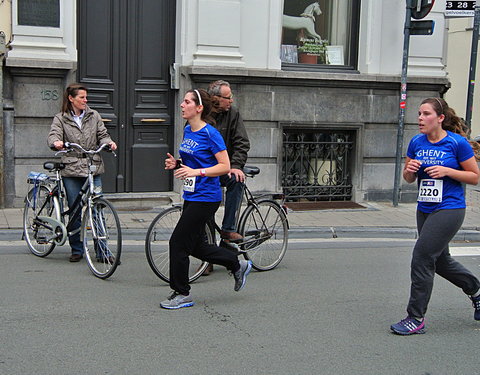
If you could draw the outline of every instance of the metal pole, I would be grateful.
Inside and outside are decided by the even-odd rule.
[[[474,23],[471,50],[470,67],[468,83],[466,113],[465,122],[469,129],[471,129],[471,121],[473,108],[474,90],[476,70],[477,55],[479,34],[480,18],[480,5],[475,5]]]
[[[400,191],[400,183],[402,162],[404,127],[404,122],[407,94],[407,73],[408,63],[409,45],[411,21],[412,3],[413,0],[406,0],[406,14],[404,30],[404,40],[402,64],[401,86],[399,108],[399,118],[397,136],[396,156],[395,163],[395,171],[393,195],[393,206],[396,207],[398,206]]]

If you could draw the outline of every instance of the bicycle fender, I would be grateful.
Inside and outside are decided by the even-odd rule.
[[[54,240],[55,244],[59,246],[63,246],[68,238],[68,234],[65,225],[59,221],[50,217],[44,216],[38,216],[38,219],[43,221],[49,224],[54,228],[56,233],[58,228],[60,229],[62,233],[61,236],[57,236]]]

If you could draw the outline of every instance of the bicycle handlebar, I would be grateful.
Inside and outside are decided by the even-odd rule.
[[[91,155],[96,154],[102,151],[103,150],[111,152],[116,156],[115,151],[111,150],[109,145],[105,143],[99,146],[100,147],[96,150],[86,150],[80,145],[76,143],[70,142],[65,142],[64,144],[65,150],[60,150],[55,153],[55,156],[60,155],[58,154],[72,152],[74,147],[75,148],[86,154],[90,154]]]

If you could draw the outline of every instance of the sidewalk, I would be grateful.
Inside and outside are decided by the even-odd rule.
[[[401,204],[394,208],[391,202],[370,202],[361,204],[366,207],[362,209],[339,209],[308,211],[289,211],[288,216],[291,237],[298,237],[304,235],[308,232],[310,236],[325,238],[340,237],[378,237],[401,238],[416,238],[416,230],[415,215],[416,203]],[[475,187],[467,189],[467,205],[466,216],[462,227],[455,240],[480,241],[480,190]],[[153,210],[144,211],[138,210],[118,211],[122,227],[125,231],[146,232],[150,223],[163,207],[159,207]],[[7,230],[22,231],[22,221],[23,209],[19,208],[0,209],[0,232]],[[217,222],[221,222],[223,211],[222,207],[218,212]]]

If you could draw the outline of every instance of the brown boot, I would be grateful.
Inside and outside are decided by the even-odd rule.
[[[242,235],[236,232],[227,232],[222,230],[221,233],[221,238],[226,240],[233,241],[238,241],[243,239]]]
[[[79,262],[83,257],[83,255],[79,254],[72,254],[69,259],[70,262]]]

